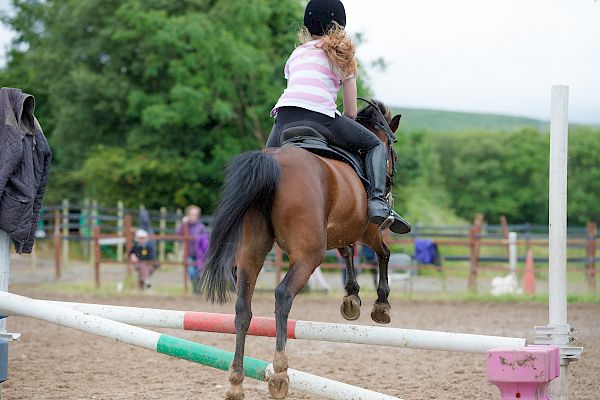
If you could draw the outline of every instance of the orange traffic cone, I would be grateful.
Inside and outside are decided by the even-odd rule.
[[[527,294],[534,295],[536,291],[535,286],[535,278],[534,263],[533,254],[531,248],[527,252],[526,260],[525,269],[523,280],[523,291]]]

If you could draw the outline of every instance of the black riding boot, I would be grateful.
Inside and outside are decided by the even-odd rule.
[[[380,143],[368,151],[365,158],[367,175],[369,179],[368,202],[368,214],[369,222],[378,225],[383,229],[389,227],[393,221],[389,204],[385,199],[386,177],[387,149],[384,143]]]
[[[387,149],[384,143],[380,143],[374,147],[367,153],[365,158],[367,175],[370,183],[368,193],[368,214],[369,222],[380,226],[382,230],[389,227],[394,233],[408,233],[411,229],[410,225],[401,217],[396,213],[391,210],[389,204],[385,198],[387,157]]]
[[[400,234],[405,234],[410,233],[412,228],[410,224],[396,212],[397,211],[392,210],[392,215],[394,219],[394,221],[390,226],[389,228],[392,232]]]

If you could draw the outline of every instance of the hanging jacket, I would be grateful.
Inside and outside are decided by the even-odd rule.
[[[33,96],[14,88],[0,88],[0,228],[8,233],[14,244],[17,253],[31,253],[34,241],[37,223],[42,206],[48,178],[51,160],[51,150],[39,124],[34,115],[35,101]]]
[[[414,244],[415,248],[414,253],[414,259],[420,264],[430,264],[438,266],[441,265],[441,259],[437,244],[433,241],[429,239],[415,239]]]

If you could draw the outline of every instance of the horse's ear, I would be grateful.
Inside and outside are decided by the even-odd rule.
[[[391,130],[395,133],[398,128],[400,123],[401,115],[398,115],[394,116],[389,125]]]

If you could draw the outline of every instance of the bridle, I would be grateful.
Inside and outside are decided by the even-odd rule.
[[[391,173],[386,173],[386,189],[389,191],[393,185],[394,181],[396,156],[394,145],[397,141],[396,135],[391,129],[386,119],[377,105],[376,105],[371,101],[361,97],[356,98],[367,103],[376,110],[376,115],[380,121],[376,121],[370,118],[366,118],[357,116],[356,121],[364,125],[368,125],[381,130],[385,133],[388,139],[391,156]]]

